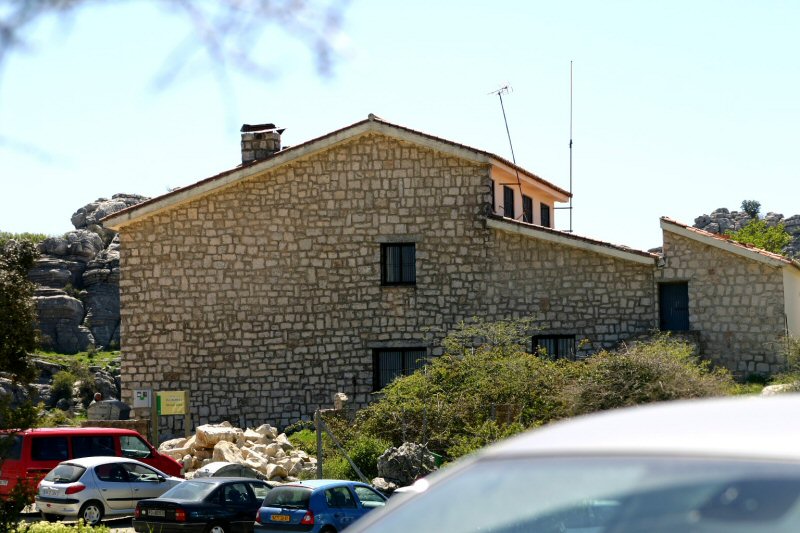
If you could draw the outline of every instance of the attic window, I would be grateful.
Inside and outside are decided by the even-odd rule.
[[[503,209],[504,217],[511,218],[513,219],[515,217],[514,206],[514,191],[511,187],[505,186],[503,187],[504,193],[504,202]]]

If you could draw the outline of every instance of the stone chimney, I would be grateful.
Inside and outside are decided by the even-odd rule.
[[[252,125],[248,124],[243,124],[240,130],[241,134],[241,150],[242,164],[246,164],[254,161],[266,159],[281,150],[281,135],[285,129],[279,129],[272,123]]]

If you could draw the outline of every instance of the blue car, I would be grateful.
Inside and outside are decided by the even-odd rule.
[[[266,496],[256,516],[253,533],[267,533],[293,531],[300,531],[314,533],[337,533],[357,520],[373,508],[385,506],[386,497],[370,486],[359,482],[339,480],[309,480],[275,487]]]

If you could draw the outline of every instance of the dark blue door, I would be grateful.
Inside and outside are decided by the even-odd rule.
[[[688,286],[688,282],[681,282],[679,283],[659,283],[660,314],[660,329],[663,331],[689,331]]]

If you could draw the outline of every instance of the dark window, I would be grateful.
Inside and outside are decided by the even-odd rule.
[[[32,439],[31,444],[31,458],[36,461],[43,460],[55,460],[62,461],[68,459],[67,437],[37,437]]]
[[[398,376],[408,375],[425,365],[427,353],[425,348],[393,348],[391,349],[378,349],[374,351],[373,361],[374,375],[374,389],[379,390],[386,386]]]
[[[7,435],[5,436],[0,436],[0,458],[11,460],[19,460],[21,456],[22,444],[23,439],[21,435]]]
[[[415,262],[415,243],[383,243],[381,246],[381,283],[384,285],[414,285],[416,281]]]
[[[689,318],[689,307],[688,282],[680,282],[676,283],[659,283],[659,309],[660,329],[663,331],[688,331],[690,327]]]
[[[550,207],[544,204],[540,204],[540,210],[541,226],[551,227],[550,212]]]
[[[533,352],[547,357],[553,359],[565,358],[568,359],[575,359],[575,335],[538,335],[533,337]]]
[[[515,218],[514,209],[514,192],[512,188],[504,185],[504,217],[511,218]]]
[[[105,482],[116,483],[125,483],[129,482],[127,472],[121,464],[111,463],[106,464],[102,464],[95,467],[95,473],[98,479]]]
[[[343,487],[334,487],[325,491],[326,502],[329,508],[356,508],[357,506],[355,500],[347,487],[341,486]]]
[[[114,439],[112,436],[72,436],[72,458],[77,458],[95,456],[115,456]]]
[[[531,197],[523,195],[522,199],[523,209],[523,221],[529,223],[533,223],[533,201]]]
[[[310,497],[312,491],[306,487],[279,486],[268,492],[262,504],[265,507],[291,507],[299,509],[308,509]]]
[[[496,201],[495,184],[494,180],[490,180],[491,196],[491,212],[494,213],[496,212]]]

